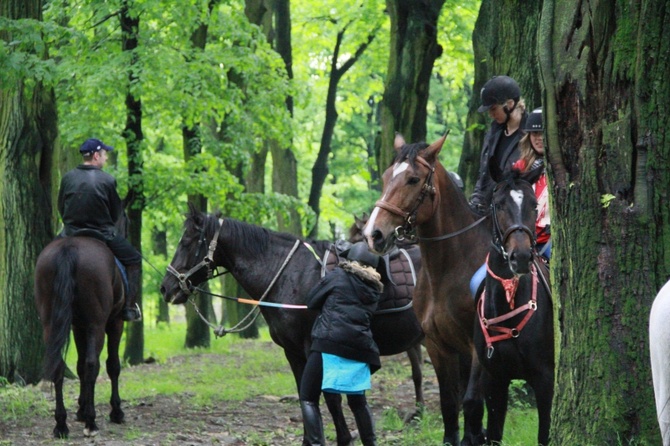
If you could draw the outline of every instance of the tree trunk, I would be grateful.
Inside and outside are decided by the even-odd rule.
[[[42,362],[44,350],[42,331],[33,300],[33,272],[37,256],[54,235],[53,196],[55,181],[53,165],[58,136],[56,107],[54,91],[37,80],[13,77],[16,73],[4,72],[5,85],[0,91],[0,189],[0,265],[0,375],[12,382],[38,383],[42,376]],[[30,19],[42,21],[42,0],[6,0],[0,3],[0,16],[10,19]],[[0,38],[7,41],[15,40],[6,32],[0,31]],[[39,57],[48,57],[46,50]]]
[[[665,0],[638,2],[593,2],[544,0],[540,33],[540,56],[545,94],[545,145],[551,165],[550,178],[553,187],[552,230],[554,241],[552,260],[554,295],[559,336],[557,358],[556,395],[553,408],[552,439],[554,444],[581,444],[587,439],[598,439],[597,444],[661,444],[653,401],[647,333],[649,310],[654,296],[670,275],[670,217],[667,194],[670,189],[667,155],[670,149],[670,90],[666,76],[670,72],[668,7]]]
[[[437,27],[440,11],[445,0],[408,1],[404,0],[386,0],[387,9],[391,20],[391,37],[389,62],[381,110],[382,133],[381,138],[381,151],[378,160],[378,171],[383,172],[395,156],[393,145],[396,131],[400,133],[410,142],[424,141],[426,137],[426,120],[430,78],[435,61],[442,53],[442,49],[437,42]]]
[[[537,54],[537,33],[542,5],[542,1],[528,2],[524,0],[505,1],[483,0],[479,12],[473,33],[473,45],[475,65],[475,80],[466,127],[474,130],[466,132],[458,172],[465,184],[468,195],[472,192],[478,176],[480,156],[484,136],[491,121],[487,113],[480,113],[476,110],[481,104],[480,91],[485,82],[495,75],[508,75],[518,82],[528,110],[541,106],[540,76]]]
[[[120,18],[122,33],[122,51],[131,53],[128,71],[128,91],[126,95],[126,124],[123,135],[126,142],[127,152],[129,181],[128,196],[125,200],[130,223],[128,238],[133,246],[141,253],[142,239],[142,214],[145,206],[144,183],[142,175],[143,165],[143,160],[141,148],[144,138],[142,128],[142,106],[140,97],[136,95],[132,86],[139,83],[139,58],[137,54],[140,19],[136,12],[132,10],[132,0],[124,0],[120,14]],[[126,325],[126,343],[124,358],[131,365],[143,363],[144,331],[144,321],[138,321]],[[136,302],[142,308],[142,288],[140,285]]]
[[[274,192],[286,195],[290,197],[299,198],[298,187],[297,160],[292,148],[292,143],[285,147],[277,142],[271,142],[270,147],[273,163],[272,184]],[[275,0],[275,18],[276,38],[274,42],[274,48],[284,61],[288,79],[293,81],[290,4],[290,0]],[[277,214],[278,224],[278,229],[299,236],[303,236],[300,215],[294,205],[288,209],[288,218],[285,218],[283,211]],[[289,95],[286,98],[286,108],[293,117],[293,97]]]

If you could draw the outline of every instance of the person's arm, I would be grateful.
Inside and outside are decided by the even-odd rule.
[[[318,310],[322,307],[325,301],[330,294],[334,287],[332,278],[327,274],[324,278],[319,281],[310,291],[306,299],[306,304],[309,309]],[[328,274],[333,274],[332,272]]]

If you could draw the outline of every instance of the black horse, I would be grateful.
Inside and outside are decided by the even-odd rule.
[[[118,388],[118,380],[121,368],[118,352],[123,329],[123,322],[120,313],[124,303],[124,285],[122,275],[111,252],[104,242],[91,237],[75,236],[57,239],[48,244],[40,254],[36,262],[34,284],[35,302],[43,328],[43,337],[46,345],[45,360],[45,379],[55,383],[56,399],[54,438],[67,438],[69,431],[66,421],[67,415],[63,400],[63,383],[65,364],[62,355],[64,347],[68,341],[71,326],[78,354],[77,371],[80,381],[79,408],[76,414],[77,420],[85,423],[84,436],[94,436],[99,432],[95,421],[94,390],[100,367],[99,359],[107,334],[107,349],[108,355],[106,366],[112,387],[110,421],[121,424],[124,420]]]
[[[332,242],[320,241],[308,243],[293,235],[271,231],[264,228],[211,214],[204,214],[191,208],[184,225],[184,230],[181,240],[159,290],[167,301],[176,304],[185,303],[194,287],[212,277],[213,270],[220,266],[229,271],[243,288],[252,296],[271,306],[261,305],[260,310],[268,324],[270,334],[274,342],[283,348],[298,387],[302,376],[311,341],[310,332],[317,313],[302,308],[306,294],[321,277],[324,254],[332,246]],[[398,311],[391,311],[375,317],[372,324],[373,333],[382,355],[398,354],[417,346],[423,337],[423,333],[411,307]],[[325,393],[326,402],[335,424],[338,445],[348,445],[352,439],[341,409],[341,395]]]
[[[488,415],[487,440],[496,445],[502,440],[508,398],[508,387],[512,379],[524,379],[535,392],[539,420],[538,441],[540,445],[548,445],[554,377],[554,345],[553,308],[549,289],[547,268],[535,253],[535,225],[537,203],[532,185],[513,171],[507,179],[498,184],[494,191],[492,200],[493,242],[486,261],[487,275],[484,284],[484,293],[479,293],[474,341],[480,362],[484,369],[483,380]]]

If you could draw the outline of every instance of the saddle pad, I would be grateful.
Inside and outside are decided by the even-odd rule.
[[[390,253],[382,257],[377,269],[381,276],[381,280],[384,286],[376,314],[405,310],[412,304],[412,295],[416,282],[416,272],[410,256],[406,249],[395,249]],[[321,278],[330,271],[344,258],[343,251],[338,250],[335,245],[332,245],[324,254],[322,264]]]

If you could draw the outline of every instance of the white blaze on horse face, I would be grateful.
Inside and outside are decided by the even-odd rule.
[[[373,226],[374,228],[376,217],[378,216],[380,208],[379,207],[375,207],[372,212],[366,224],[363,229],[363,236],[368,240],[370,239],[372,231]],[[385,198],[385,193],[380,199],[382,202]]]
[[[510,195],[513,200],[517,205],[520,211],[522,206],[524,195],[522,191],[520,190],[510,190]]]
[[[395,177],[406,170],[409,166],[410,165],[406,162],[401,162],[403,163],[396,163],[396,164],[393,169],[393,177]]]

